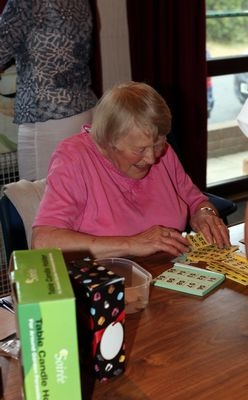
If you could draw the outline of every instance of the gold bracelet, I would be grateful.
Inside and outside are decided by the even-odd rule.
[[[208,211],[212,213],[216,216],[217,216],[217,214],[215,210],[213,208],[209,207],[202,207],[201,206],[200,211]]]

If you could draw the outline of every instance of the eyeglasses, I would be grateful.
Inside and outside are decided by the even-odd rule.
[[[147,151],[151,150],[153,151],[155,155],[160,155],[164,148],[167,141],[166,137],[160,137],[158,141],[157,139],[157,142],[150,146],[146,146],[135,149],[132,150],[133,153],[139,155],[145,155]]]

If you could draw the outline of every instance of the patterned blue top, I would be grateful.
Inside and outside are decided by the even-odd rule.
[[[17,73],[15,111],[14,122],[18,124],[45,121],[49,119],[58,119],[68,117],[83,112],[94,106],[96,102],[96,97],[92,91],[89,64],[91,53],[92,18],[89,0],[9,0],[0,19],[0,66],[4,65],[14,57],[16,62]]]

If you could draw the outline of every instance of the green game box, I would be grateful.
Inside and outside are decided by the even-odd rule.
[[[81,392],[78,351],[75,306],[75,299],[62,253],[59,249],[43,249],[41,250],[32,250],[14,251],[10,263],[10,276],[17,317],[17,328],[21,346],[21,359],[23,375],[23,384],[24,396],[26,400],[67,400],[71,398],[75,400],[81,399]]]

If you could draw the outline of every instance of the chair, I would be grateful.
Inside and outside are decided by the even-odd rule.
[[[21,180],[17,182],[6,184],[3,189],[3,194],[0,200],[0,219],[2,230],[3,239],[7,262],[9,262],[11,254],[15,250],[22,250],[30,248],[31,244],[31,240],[32,224],[44,191],[45,183],[45,179],[32,182],[25,180]]]
[[[228,219],[227,217],[232,214],[237,210],[237,204],[231,200],[215,195],[205,192],[205,195],[208,196],[210,202],[215,206],[218,211],[220,216],[226,225],[228,225]]]
[[[3,238],[6,252],[6,256],[8,263],[11,255],[14,250],[22,250],[30,248],[31,238],[31,226],[45,187],[45,180],[30,182],[23,180],[6,185],[3,194],[0,200],[0,221],[2,225]],[[210,200],[218,210],[221,217],[227,225],[227,216],[231,214],[237,209],[237,205],[232,201],[212,194],[206,193]],[[17,194],[19,201],[18,205],[13,197]],[[21,212],[19,206],[21,203]]]
[[[3,195],[0,201],[0,218],[2,230],[6,258],[8,263],[13,250],[19,250],[28,249],[28,246],[25,231],[24,225],[20,215],[14,205],[6,195]]]

